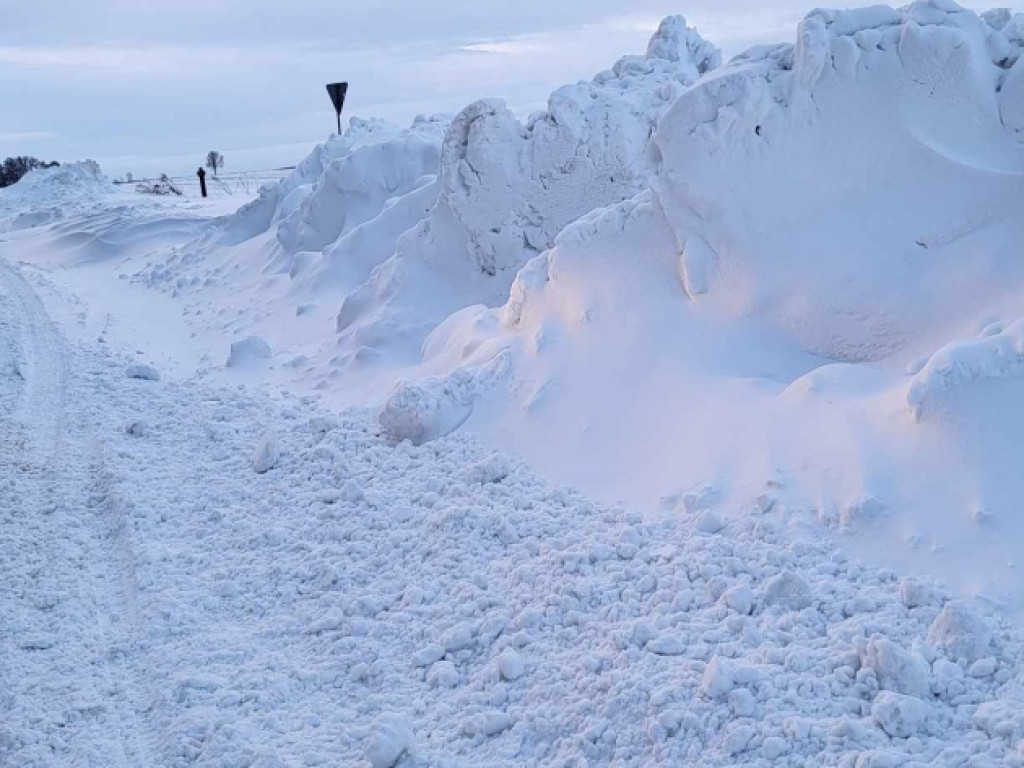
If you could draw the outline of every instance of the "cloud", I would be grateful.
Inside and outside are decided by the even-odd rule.
[[[52,131],[34,131],[12,132],[4,132],[0,131],[0,143],[8,143],[43,140],[53,139],[57,137],[56,133]]]
[[[644,52],[647,38],[664,15],[684,10],[690,23],[731,55],[754,43],[792,40],[797,19],[814,4],[811,0],[563,0],[219,0],[171,3],[153,0],[0,0],[0,118],[18,150],[69,160],[83,157],[194,156],[215,148],[303,145],[322,139],[334,124],[334,115],[322,84],[344,78],[352,83],[344,115],[378,116],[404,123],[418,113],[453,112],[481,97],[501,96],[520,114],[544,106],[551,89],[610,67],[623,54]],[[59,134],[13,128],[54,128]],[[8,123],[12,114],[20,117],[17,127]]]

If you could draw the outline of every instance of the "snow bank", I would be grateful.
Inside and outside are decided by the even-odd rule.
[[[376,119],[368,120],[352,118],[344,135],[334,134],[325,142],[316,146],[312,152],[298,164],[292,172],[278,182],[261,188],[256,199],[242,207],[238,212],[226,218],[219,242],[237,242],[255,237],[265,232],[284,218],[295,212],[312,191],[323,174],[333,161],[342,159],[352,151],[364,145],[370,145],[383,138],[395,135],[399,130],[385,121]]]
[[[30,171],[15,184],[0,190],[0,227],[11,230],[37,226],[51,222],[73,211],[92,207],[104,197],[117,190],[102,173],[99,165],[95,161],[87,160],[79,162]]]
[[[431,375],[507,355],[511,366],[504,385],[471,415],[466,426],[538,461],[555,475],[609,499],[624,498],[685,515],[771,515],[829,525],[862,554],[945,575],[970,595],[979,592],[1020,605],[1018,525],[1007,513],[1024,490],[1007,462],[1024,430],[1013,404],[1020,394],[1020,328],[1003,320],[1024,313],[1024,262],[1018,256],[1024,237],[1024,137],[1008,117],[1016,102],[1005,94],[1021,70],[1021,16],[979,15],[946,2],[919,2],[902,9],[875,7],[845,12],[814,10],[799,24],[794,45],[759,46],[699,78],[666,108],[648,146],[650,189],[578,217],[517,273],[503,307],[463,309],[435,329],[422,348]],[[681,501],[704,485],[718,490],[699,512]],[[923,418],[947,401],[955,407],[940,419]],[[926,478],[947,477],[942,489]]]
[[[337,324],[342,343],[352,347],[397,344],[403,350],[416,349],[428,330],[451,312],[471,303],[501,304],[515,273],[528,259],[549,247],[563,226],[594,208],[625,199],[647,187],[649,177],[645,155],[646,145],[661,115],[684,89],[720,63],[720,54],[679,16],[665,18],[651,40],[646,55],[625,57],[590,81],[562,87],[551,95],[546,112],[535,114],[523,125],[499,99],[474,102],[453,119],[442,146],[439,198],[425,219],[399,239],[394,256],[371,275],[367,283],[345,299]],[[432,301],[424,301],[420,286],[425,278],[437,287]]]
[[[882,6],[850,11],[813,11],[799,25],[796,44],[753,49],[682,94],[660,123],[650,150],[657,167],[655,195],[674,231],[683,269],[701,274],[696,296],[729,312],[762,316],[808,349],[838,360],[875,360],[893,353],[934,330],[935,323],[961,319],[1006,286],[1024,282],[1024,266],[1014,254],[1024,232],[1017,202],[1024,191],[1024,145],[1014,124],[1003,118],[1020,100],[1006,90],[1024,71],[1016,20],[999,30],[952,2],[917,2],[898,11]]]
[[[1024,319],[1018,319],[1005,328],[998,324],[988,325],[976,339],[949,343],[934,353],[919,372],[914,375],[907,387],[906,394],[907,405],[916,419],[920,419],[948,394],[980,382],[1019,379],[1024,373]]]
[[[445,140],[440,206],[456,220],[464,234],[472,262],[487,274],[520,267],[528,257],[548,248],[564,225],[591,210],[629,197],[647,187],[648,173],[644,157],[645,147],[662,113],[696,78],[720,65],[720,52],[688,26],[681,15],[664,18],[643,56],[627,56],[589,82],[565,86],[551,94],[547,111],[535,115],[523,126],[498,99],[473,103],[455,118]]]

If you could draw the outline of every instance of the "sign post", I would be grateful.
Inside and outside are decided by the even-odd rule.
[[[327,84],[326,88],[336,111],[337,119],[337,129],[339,136],[341,133],[341,123],[340,118],[348,88],[348,82],[339,82],[337,83]]]

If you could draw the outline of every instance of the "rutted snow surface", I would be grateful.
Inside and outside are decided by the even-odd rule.
[[[718,526],[714,534],[672,520],[650,523],[627,511],[596,506],[573,491],[543,485],[525,467],[462,438],[445,437],[421,446],[388,442],[368,410],[325,415],[312,402],[125,375],[125,362],[99,348],[76,347],[51,334],[26,285],[6,268],[1,287],[21,310],[5,323],[5,339],[21,350],[17,389],[25,407],[2,412],[5,478],[2,532],[4,707],[0,752],[4,765],[652,765],[821,764],[894,765],[1023,765],[1015,704],[1024,693],[1018,635],[973,609],[944,601],[940,590],[851,562],[818,539],[796,542],[765,518]],[[252,467],[268,424],[276,425],[276,465]],[[30,430],[43,411],[61,431]]]

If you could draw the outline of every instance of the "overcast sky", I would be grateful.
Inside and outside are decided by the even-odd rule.
[[[648,37],[663,16],[678,12],[730,55],[756,42],[792,41],[796,22],[816,1],[812,0],[425,0],[0,0],[0,155],[27,154],[64,161],[88,157],[99,159],[109,173],[183,172],[197,166],[209,148],[224,152],[228,170],[294,163],[334,128],[334,115],[323,83],[343,79],[351,82],[345,115],[381,116],[404,124],[418,113],[455,112],[476,98],[499,95],[523,115],[543,106],[551,89],[606,69],[622,54],[643,52]]]

